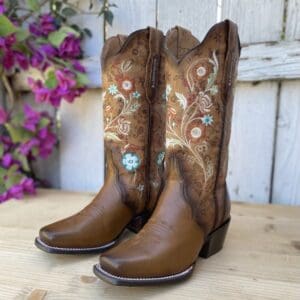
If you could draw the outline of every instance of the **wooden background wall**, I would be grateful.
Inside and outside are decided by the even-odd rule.
[[[69,190],[86,191],[97,191],[103,182],[103,141],[101,87],[99,63],[99,56],[103,43],[103,30],[109,36],[117,34],[128,34],[136,29],[148,26],[158,27],[165,32],[176,24],[190,29],[197,38],[202,39],[209,28],[218,21],[228,18],[238,23],[242,46],[242,50],[235,101],[228,176],[228,181],[231,198],[235,200],[262,203],[281,203],[295,205],[300,205],[300,43],[300,0],[125,0],[114,0],[118,7],[114,11],[114,20],[112,28],[108,25],[103,28],[103,19],[98,17],[96,13],[99,7],[94,7],[94,12],[88,12],[88,0],[74,2],[82,10],[82,14],[76,17],[75,22],[90,28],[93,33],[93,38],[85,42],[85,58],[84,63],[87,67],[91,81],[90,88],[82,98],[71,104],[64,103],[58,113],[61,121],[60,133],[61,139],[59,150],[47,162],[39,163],[37,167],[40,174],[47,178],[56,187]],[[21,76],[16,82],[16,88],[25,89]]]

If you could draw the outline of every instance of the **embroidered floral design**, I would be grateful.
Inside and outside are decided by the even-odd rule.
[[[162,165],[162,164],[164,160],[165,155],[165,151],[162,151],[158,153],[156,160],[157,165],[160,165],[158,166]]]
[[[138,99],[142,96],[141,95],[138,91],[136,91],[132,93],[132,96],[137,99]]]
[[[119,75],[116,75],[123,79],[121,80],[117,80],[118,84],[110,84],[107,90],[109,95],[113,96],[113,99],[117,100],[121,105],[119,112],[115,115],[114,115],[110,105],[108,105],[104,108],[106,114],[104,132],[105,138],[108,140],[112,140],[116,142],[120,142],[122,138],[118,135],[128,135],[130,131],[130,125],[131,123],[128,119],[128,117],[139,109],[141,105],[138,100],[141,96],[140,92],[136,90],[132,94],[127,92],[132,90],[134,86],[134,81],[128,78],[126,73],[131,70],[133,66],[133,62],[130,60],[125,60],[120,64],[118,69]],[[123,89],[124,93],[121,93]],[[105,94],[104,99],[105,101]]]
[[[108,88],[108,93],[111,95],[116,95],[118,92],[117,86],[115,84],[111,84]]]
[[[126,170],[131,172],[136,170],[139,166],[140,164],[140,160],[139,156],[136,153],[128,152],[122,156],[122,164]]]
[[[139,184],[137,187],[137,189],[139,192],[143,192],[144,190],[144,185],[143,184]]]
[[[195,128],[192,128],[191,132],[191,136],[196,139],[201,137],[202,133],[202,132],[201,128],[197,127],[193,127]]]
[[[206,126],[211,125],[212,125],[213,121],[213,117],[209,115],[205,115],[205,116],[201,118],[202,123]]]
[[[209,113],[213,107],[212,96],[216,95],[218,91],[216,82],[219,66],[215,51],[213,51],[212,58],[200,58],[194,61],[188,68],[186,72],[186,80],[189,91],[189,95],[188,99],[184,94],[178,92],[174,92],[174,96],[171,94],[172,88],[168,83],[166,91],[168,105],[167,128],[167,132],[166,147],[173,147],[177,146],[186,148],[190,151],[185,158],[192,163],[197,163],[202,169],[204,175],[205,183],[213,174],[213,167],[211,162],[206,155],[210,145],[205,141],[197,140],[203,137],[204,128],[213,124],[213,117]],[[199,82],[199,77],[208,76],[206,86],[202,87],[203,80]],[[180,111],[175,111],[179,107]],[[177,115],[180,116],[179,120]]]

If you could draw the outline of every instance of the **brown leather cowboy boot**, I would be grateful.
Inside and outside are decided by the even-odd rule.
[[[91,203],[77,214],[42,228],[35,243],[38,248],[51,253],[85,253],[100,252],[114,245],[117,239],[126,227],[138,231],[145,223],[156,204],[163,182],[163,165],[165,150],[165,102],[161,96],[165,89],[163,77],[158,78],[160,63],[160,55],[164,37],[160,31],[152,28],[148,28],[132,33],[129,37],[117,36],[110,38],[103,47],[102,58],[104,100],[105,149],[106,157],[106,173],[104,185]]]
[[[177,281],[188,277],[192,272],[198,256],[207,257],[219,251],[222,247],[230,220],[230,203],[227,196],[225,178],[227,169],[228,149],[233,101],[233,89],[240,49],[236,25],[228,20],[212,27],[201,44],[189,32],[179,27],[170,30],[166,37],[166,61],[165,65],[167,105],[166,158],[167,181],[153,215],[138,235],[101,255],[99,264],[93,267],[95,274],[109,283],[123,285],[141,285]]]

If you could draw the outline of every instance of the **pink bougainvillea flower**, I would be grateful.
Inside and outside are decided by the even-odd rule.
[[[30,87],[35,95],[35,99],[37,103],[49,102],[50,96],[50,90],[44,86],[41,80],[35,80],[31,78],[28,78],[28,83]]]
[[[75,70],[81,72],[81,73],[85,73],[86,71],[85,67],[76,60],[74,61],[73,62],[73,66]]]
[[[15,61],[14,57],[14,53],[13,52],[9,50],[10,51],[6,51],[3,56],[3,61],[2,63],[5,70],[9,71],[14,65]]]
[[[37,138],[33,138],[28,141],[20,144],[19,149],[20,153],[26,156],[28,156],[31,150],[35,147],[39,146],[39,144],[40,144],[38,139]]]
[[[26,70],[28,69],[29,65],[29,63],[27,57],[22,53],[18,51],[14,51],[13,56],[14,54],[15,58],[19,65],[21,69]]]
[[[43,53],[49,57],[53,57],[58,55],[58,52],[56,48],[49,44],[45,44],[41,45],[40,49]]]
[[[7,122],[8,120],[8,115],[6,111],[4,109],[0,108],[0,125],[1,125]]]
[[[42,158],[47,158],[52,152],[55,145],[57,141],[56,137],[49,129],[49,128],[44,127],[46,128],[42,128],[38,133],[38,137],[40,142],[39,151],[39,156]]]
[[[20,199],[23,198],[24,194],[23,188],[21,184],[15,184],[17,185],[13,185],[8,191],[10,198]]]
[[[38,37],[47,36],[52,32],[56,30],[57,28],[56,21],[55,23],[55,18],[49,13],[40,16],[38,21],[36,22],[31,23],[29,26],[29,31],[34,35]]]
[[[60,46],[58,50],[59,50],[59,56],[62,58],[76,58],[80,57],[82,52],[80,46],[81,40],[74,35],[73,34],[69,34],[64,40]]]
[[[0,14],[4,14],[6,10],[4,2],[4,0],[0,0]]]
[[[36,131],[36,130],[41,118],[41,113],[38,112],[34,110],[27,104],[25,104],[24,107],[24,112],[25,118],[23,127],[28,130],[33,132]]]
[[[32,67],[39,69],[40,69],[42,65],[44,60],[44,56],[42,55],[40,51],[36,50],[35,50],[30,59],[30,63]]]
[[[7,153],[3,155],[1,161],[1,165],[5,168],[7,169],[11,167],[14,163],[14,161],[12,155],[9,153]]]
[[[22,179],[21,184],[22,187],[24,192],[30,194],[35,194],[36,190],[35,192],[35,187],[34,180],[32,178],[28,178],[26,177]]]

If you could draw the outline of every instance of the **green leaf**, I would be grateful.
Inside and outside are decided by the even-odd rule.
[[[0,168],[0,178],[3,179],[3,177],[7,174],[7,170],[1,167]]]
[[[16,34],[16,38],[18,42],[22,42],[29,37],[29,32],[27,30],[23,29],[17,29]]]
[[[92,33],[90,29],[86,28],[84,28],[83,31],[87,36],[91,38],[92,37]]]
[[[2,144],[0,144],[0,158],[3,156],[4,152],[4,145]]]
[[[6,192],[6,188],[4,184],[2,183],[0,183],[0,194],[2,194]]]
[[[35,11],[39,10],[40,6],[39,5],[39,1],[37,0],[27,0],[26,2],[29,9],[33,10],[31,11]]]
[[[16,151],[14,154],[14,156],[17,160],[21,162],[22,168],[23,170],[28,172],[30,171],[30,167],[28,162],[27,157],[20,153]]]
[[[104,12],[104,18],[107,23],[111,26],[112,26],[113,20],[114,17],[112,12],[109,10],[108,10]]]
[[[66,7],[61,10],[63,11],[61,11],[64,16],[69,17],[75,16],[77,14],[76,10],[72,9],[74,8],[68,7]]]
[[[70,34],[74,34],[77,37],[81,36],[80,35],[77,31],[72,28],[67,26],[63,26],[57,31],[53,32],[49,34],[48,39],[52,45],[56,46],[54,47],[59,47],[67,36]]]
[[[55,11],[60,11],[61,7],[62,7],[62,3],[59,1],[55,1],[55,3],[53,3],[52,9]]]
[[[18,30],[12,22],[4,15],[0,15],[0,36],[7,36],[11,34],[16,32]]]
[[[51,121],[47,118],[46,119],[45,117],[41,119],[39,123],[39,128],[43,128],[48,126],[49,125]]]
[[[86,86],[89,82],[89,80],[86,74],[80,72],[76,72],[76,80],[78,85],[81,86]]]
[[[20,183],[24,176],[23,175],[19,173],[15,173],[15,174],[8,175],[6,180],[5,181],[5,187],[8,189],[15,185]]]
[[[5,124],[5,126],[9,133],[14,143],[25,142],[29,140],[33,137],[33,134],[29,132],[24,129],[19,127],[15,127],[10,124]]]
[[[53,89],[57,87],[58,83],[56,76],[54,71],[50,71],[47,75],[47,79],[45,81],[45,86],[49,88],[49,89]]]

